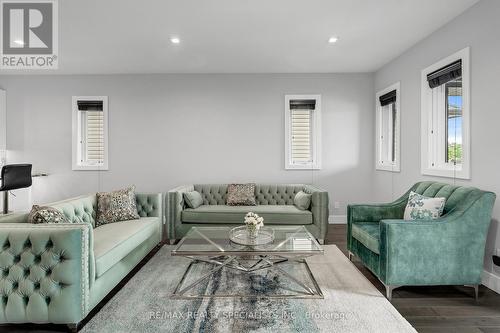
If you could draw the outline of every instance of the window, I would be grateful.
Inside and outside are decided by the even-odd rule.
[[[108,117],[108,112],[107,97],[103,96],[88,96],[80,97],[73,97],[73,170],[108,170],[108,135],[107,131]]]
[[[376,94],[376,170],[382,170],[396,172],[400,172],[400,84],[399,82],[381,91]]]
[[[321,99],[320,95],[287,95],[285,98],[285,135],[286,133],[285,141],[286,145],[285,154],[285,169],[320,169],[321,144],[320,140],[321,136]]]
[[[470,179],[470,153],[469,118],[470,114],[469,101],[469,48],[466,48],[427,68],[422,71],[422,109],[421,140],[422,174],[428,175],[466,179]]]

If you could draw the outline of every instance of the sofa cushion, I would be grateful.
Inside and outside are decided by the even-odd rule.
[[[380,228],[378,222],[364,222],[362,223],[358,222],[352,224],[352,228],[351,231],[352,237],[359,241],[361,243],[367,248],[377,254],[380,254],[379,246],[380,234]]]
[[[27,222],[33,224],[46,223],[50,224],[57,223],[71,223],[62,212],[52,207],[44,206],[33,205],[32,209],[28,216]]]
[[[243,206],[256,205],[255,194],[255,184],[249,183],[251,184],[229,184],[228,187],[227,200],[226,204],[232,206]]]
[[[196,208],[202,205],[203,203],[203,199],[200,193],[196,191],[191,191],[183,193],[184,202],[185,201],[188,207],[192,208]]]
[[[127,188],[110,192],[97,192],[97,211],[96,226],[98,226],[110,223],[121,221],[137,219],[140,217],[137,211],[137,205],[135,195],[135,185]]]
[[[311,199],[312,195],[304,192],[302,191],[300,191],[295,195],[294,200],[294,205],[301,210],[305,210],[309,209],[311,203]]]
[[[444,209],[446,198],[442,197],[427,197],[418,193],[411,191],[409,197],[404,213],[404,220],[430,220],[439,218],[442,214]]]
[[[94,254],[96,262],[96,278],[103,274],[151,236],[158,233],[159,224],[160,224],[159,218],[155,217],[145,217],[140,219],[117,222],[103,225],[94,229]]]
[[[183,222],[190,223],[218,223],[243,224],[246,213],[251,212],[256,213],[264,218],[264,224],[303,225],[313,224],[311,211],[307,210],[303,211],[292,205],[269,205],[247,206],[208,205],[203,205],[195,209],[188,208],[182,211],[181,218]]]

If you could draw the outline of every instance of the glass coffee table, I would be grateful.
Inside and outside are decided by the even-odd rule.
[[[172,298],[186,299],[191,298],[226,297],[241,297],[290,298],[323,298],[323,294],[308,265],[305,258],[315,255],[323,255],[324,251],[317,241],[307,230],[304,226],[271,226],[274,232],[274,240],[270,243],[263,245],[243,245],[232,242],[229,238],[231,227],[193,227],[171,252],[171,256],[181,256],[191,260],[173,293]],[[224,269],[236,270],[242,274],[267,274],[272,273],[275,277],[267,282],[271,284],[278,279],[284,281],[282,285],[294,285],[285,291],[272,294],[265,293],[248,293],[244,287],[242,291],[234,290],[229,290],[221,294],[206,293],[206,288],[199,286],[209,280],[218,277]],[[190,277],[191,271],[196,272],[195,278]],[[203,266],[196,267],[200,262]],[[250,278],[255,279],[255,275]]]

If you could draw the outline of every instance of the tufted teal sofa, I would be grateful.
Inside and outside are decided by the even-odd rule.
[[[482,191],[476,188],[456,186],[434,182],[419,182],[393,203],[369,205],[348,205],[348,230],[347,237],[349,256],[356,255],[381,281],[386,287],[388,299],[390,299],[394,288],[405,285],[469,285],[475,288],[477,298],[477,287],[481,282],[486,236],[491,220],[492,209],[496,197],[494,193]],[[446,202],[443,215],[435,220],[403,221],[404,212],[410,191],[416,192],[429,197],[446,197]]]
[[[51,224],[35,225],[27,223],[27,214],[12,214],[0,218],[0,323],[47,323],[68,324],[73,330],[84,317],[161,241],[162,223],[162,194],[136,194],[136,201],[140,219],[111,223],[95,228],[96,206],[96,195],[88,195],[47,205],[62,211],[73,224]]]
[[[256,198],[257,206],[227,206],[226,201],[228,184],[196,184],[178,187],[168,192],[168,218],[167,229],[168,237],[171,241],[182,238],[192,226],[220,226],[242,224],[245,214],[250,211],[254,212],[265,218],[265,225],[303,225],[323,244],[327,230],[329,213],[328,206],[328,193],[310,185],[290,184],[256,184]],[[295,207],[293,202],[295,194],[301,191],[312,194],[312,201],[309,210],[302,211]],[[183,197],[183,193],[194,190],[200,192],[204,203],[196,209],[186,207]]]

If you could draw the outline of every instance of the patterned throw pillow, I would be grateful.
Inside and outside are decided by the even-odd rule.
[[[440,197],[435,198],[431,197],[426,197],[415,192],[411,191],[409,197],[409,198],[404,214],[404,220],[428,220],[435,219],[439,218],[442,214],[444,209],[446,198]]]
[[[37,224],[45,223],[49,224],[64,223],[71,223],[62,212],[52,207],[33,205],[32,209],[28,216],[28,223]]]
[[[135,194],[135,186],[111,192],[97,192],[97,206],[96,227],[106,224],[125,220],[140,219],[137,209]]]
[[[228,187],[227,201],[227,205],[234,206],[256,206],[255,191],[255,184],[229,184]]]

